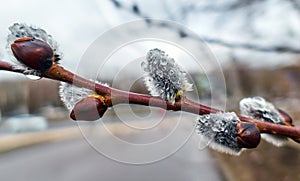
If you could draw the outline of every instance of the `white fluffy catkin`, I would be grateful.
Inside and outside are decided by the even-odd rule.
[[[253,97],[251,98],[245,98],[240,101],[240,111],[242,115],[255,119],[267,122],[284,125],[284,119],[280,114],[279,112],[272,103],[266,101],[264,98],[260,97]],[[272,144],[279,147],[284,145],[288,139],[286,137],[278,135],[273,135],[264,133],[260,135],[263,139]]]
[[[239,155],[243,149],[238,146],[237,140],[238,136],[238,134],[237,125],[240,121],[236,114],[232,112],[233,113],[223,113],[219,112],[221,113],[216,113],[212,114],[199,116],[199,117],[196,123],[196,128],[195,130],[198,135],[200,135],[201,141],[208,143],[209,147],[215,150],[233,155]]]
[[[188,82],[185,71],[179,65],[175,63],[174,59],[168,56],[165,52],[161,50],[156,48],[157,49],[152,49],[147,53],[146,60],[141,63],[142,68],[145,72],[144,82],[149,91],[152,96],[158,96],[174,105],[176,98],[183,94],[184,91],[192,91],[192,85]]]

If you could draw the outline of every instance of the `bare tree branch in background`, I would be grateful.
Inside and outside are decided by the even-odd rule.
[[[111,0],[115,7],[132,13],[139,17],[144,19],[150,25],[164,27],[178,32],[179,36],[182,38],[190,38],[195,39],[199,41],[204,41],[208,43],[222,46],[235,49],[245,49],[253,51],[265,52],[276,53],[283,53],[300,54],[300,47],[295,47],[288,45],[273,45],[275,44],[267,45],[262,45],[257,43],[239,42],[231,41],[213,37],[201,35],[190,34],[183,29],[178,27],[171,24],[159,23],[155,23],[150,19],[151,17],[142,11],[136,2],[128,6],[124,4],[118,0]],[[162,2],[164,9],[167,13],[170,20],[177,21],[184,21],[189,14],[193,12],[202,11],[223,12],[227,13],[242,8],[253,6],[257,6],[266,1],[262,0],[257,0],[253,1],[245,0],[229,3],[225,3],[221,5],[215,6],[213,4],[200,7],[192,3],[186,3],[181,7],[179,15],[177,15],[169,11],[168,7],[166,2]],[[247,13],[247,18],[250,18],[247,22],[247,28],[251,30],[251,20],[254,13],[252,9],[256,7],[252,7]],[[300,4],[300,3],[294,0],[289,0],[297,10],[297,8]]]
[[[291,3],[294,7],[294,9],[296,9],[299,13],[300,11],[300,1],[296,0],[287,0],[291,2]]]

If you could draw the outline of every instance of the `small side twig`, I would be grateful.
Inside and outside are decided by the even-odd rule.
[[[13,72],[19,73],[26,74],[26,70],[21,68],[17,68],[17,67],[9,63],[4,61],[0,61],[0,70],[3,70]]]

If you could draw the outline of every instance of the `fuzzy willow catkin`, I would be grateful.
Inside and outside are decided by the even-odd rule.
[[[146,60],[141,63],[142,68],[145,72],[144,82],[149,91],[152,96],[158,96],[174,105],[176,99],[177,99],[186,91],[192,91],[192,84],[189,83],[186,76],[186,72],[176,63],[174,59],[168,56],[165,52],[161,50],[156,48],[157,49],[152,49],[148,52],[146,56]]]
[[[276,124],[285,125],[285,121],[278,110],[272,103],[268,102],[264,99],[264,98],[256,96],[258,97],[246,98],[245,98],[240,101],[240,110],[241,114],[248,117],[266,122],[274,123]],[[286,137],[278,135],[265,134],[265,133],[261,135],[263,139],[272,144],[276,146],[283,146],[286,142],[288,140],[287,137]]]
[[[40,76],[44,72],[49,69],[52,65],[57,63],[61,58],[61,53],[58,53],[58,47],[56,41],[44,30],[40,28],[37,28],[20,23],[16,23],[9,27],[10,33],[7,38],[7,50],[12,60],[17,64],[13,65],[17,68],[21,68],[26,70],[25,74],[31,75],[35,75]]]
[[[238,117],[237,117],[235,113],[215,113],[217,114],[212,114],[199,116],[198,120],[196,122],[196,128],[195,130],[198,135],[200,135],[201,141],[209,143],[208,146],[211,148],[216,150],[234,155],[239,155],[242,149],[238,144],[237,137],[238,139],[238,127],[237,125],[240,121]]]

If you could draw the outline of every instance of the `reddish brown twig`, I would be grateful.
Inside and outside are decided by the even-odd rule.
[[[57,64],[53,64],[51,68],[42,74],[42,76],[47,78],[65,82],[71,84],[93,90],[97,93],[105,97],[105,102],[106,106],[111,107],[117,104],[135,104],[147,106],[158,107],[166,110],[179,111],[183,111],[200,115],[214,113],[223,111],[206,106],[193,101],[183,96],[180,101],[178,101],[173,105],[162,99],[158,97],[153,97],[149,95],[139,94],[131,92],[128,92],[108,87],[94,82],[86,79],[75,74],[65,69]],[[241,121],[254,123],[259,129],[263,133],[268,133],[281,135],[286,136],[291,138],[296,142],[300,143],[300,128],[281,125],[265,122],[238,115]],[[0,70],[5,70],[19,73],[23,73],[26,71],[21,69],[16,69],[9,63],[0,61]]]
[[[51,78],[69,83],[81,87],[83,87],[94,90],[99,94],[107,97],[106,102],[107,105],[110,106],[122,103],[126,103],[143,105],[148,106],[159,107],[168,110],[179,111],[183,111],[197,114],[201,115],[219,112],[222,111],[195,102],[185,97],[182,97],[181,101],[177,102],[173,105],[162,99],[157,97],[129,92],[127,92],[120,90],[104,86],[85,79],[70,72],[55,64],[45,73],[45,76]],[[291,138],[296,142],[300,143],[300,127],[292,127],[270,123],[261,121],[238,115],[241,120],[245,122],[250,122],[256,124],[259,129],[262,133],[266,133],[277,134],[287,136]]]
[[[19,73],[26,74],[26,73],[25,69],[19,68],[18,68],[15,66],[7,62],[1,61],[0,62],[0,70],[5,70],[7,71]]]

